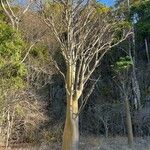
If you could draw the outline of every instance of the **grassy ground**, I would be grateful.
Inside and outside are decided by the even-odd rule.
[[[113,137],[106,139],[107,138],[94,137],[90,136],[88,137],[81,137],[80,147],[79,150],[150,150],[150,137],[142,138],[135,138],[134,141],[134,145],[132,149],[130,148],[128,148],[127,141],[126,137]],[[41,145],[37,146],[24,145],[16,146],[12,148],[9,148],[9,150],[61,150],[61,146],[57,144],[46,144],[42,143]],[[1,147],[0,150],[2,150]]]
[[[88,139],[84,141],[84,138],[83,141],[85,142],[81,142],[81,144],[80,149],[83,150],[131,150],[131,148],[129,148],[127,142],[127,138],[125,137],[115,137],[106,139],[104,138],[100,138],[96,137],[98,138],[88,138]],[[135,138],[134,140],[134,144],[132,150],[150,150],[150,137],[146,137],[148,138]]]

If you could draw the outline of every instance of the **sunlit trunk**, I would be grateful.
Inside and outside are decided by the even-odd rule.
[[[66,117],[65,126],[63,136],[63,142],[62,149],[65,150],[78,150],[79,138],[79,119],[77,114],[78,112],[78,97],[74,97],[72,93],[74,78],[74,72],[72,66],[68,67],[67,77],[66,82],[67,80],[67,87],[66,91],[67,95],[67,100]]]
[[[73,105],[71,106],[69,103],[70,99],[67,100],[68,102],[67,106],[66,119],[64,131],[63,138],[63,150],[78,150],[79,136],[79,122],[78,115],[77,117],[74,113],[79,110],[76,109],[78,109],[78,105],[77,102],[73,101]]]

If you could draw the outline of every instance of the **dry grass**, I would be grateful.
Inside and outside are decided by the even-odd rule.
[[[80,148],[80,150],[150,150],[150,137],[142,138],[136,138],[135,137],[134,142],[135,140],[134,145],[132,149],[128,147],[127,142],[127,138],[125,137],[111,137],[107,139],[106,138],[100,137],[89,136],[87,137],[81,137]],[[42,143],[40,146],[36,145],[36,146],[27,145],[16,147],[10,148],[7,150],[61,150],[61,146],[57,144],[46,144]],[[2,150],[1,148],[0,150]]]
[[[80,149],[83,150],[131,150],[131,148],[129,148],[127,142],[127,138],[125,137],[113,137],[106,139],[107,138],[91,137],[89,138],[87,139],[89,140],[87,140],[83,138],[84,139],[82,140],[86,142],[82,142],[81,143]],[[150,150],[150,137],[146,137],[148,138],[135,138],[134,140],[134,144],[132,150]],[[88,142],[89,141],[91,142]]]

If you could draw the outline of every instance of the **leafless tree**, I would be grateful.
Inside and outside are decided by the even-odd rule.
[[[127,135],[128,139],[128,143],[129,147],[132,147],[133,145],[133,136],[132,121],[130,107],[131,109],[130,102],[129,100],[131,99],[132,91],[131,87],[132,79],[131,80],[130,75],[132,71],[130,67],[131,66],[127,66],[129,67],[117,73],[116,78],[117,76],[117,80],[115,82],[119,89],[120,93],[120,99],[123,101],[125,110],[126,120]]]
[[[11,1],[5,0],[1,0],[0,2],[3,9],[5,13],[10,20],[13,30],[14,29],[18,30],[19,23],[22,18],[22,17],[26,12],[27,14],[27,12],[35,1],[34,0],[30,0],[27,2],[27,6],[18,13],[15,12],[13,8],[11,3],[9,2]]]
[[[44,21],[51,30],[54,35],[60,46],[60,50],[62,54],[66,64],[66,74],[59,68],[58,64],[54,61],[56,67],[64,78],[66,87],[67,101],[66,121],[65,125],[63,141],[63,149],[67,150],[74,149],[72,150],[78,149],[79,134],[78,121],[80,112],[86,104],[88,98],[92,92],[97,81],[96,80],[88,94],[79,107],[79,100],[83,92],[85,86],[87,82],[105,54],[109,50],[123,41],[127,38],[130,32],[127,28],[121,28],[121,33],[118,29],[118,22],[120,21],[116,16],[114,11],[106,7],[96,5],[91,1],[72,1],[65,1],[54,1],[54,4],[60,5],[61,13],[60,22],[56,21],[56,17],[53,13],[51,14],[45,15],[45,12],[43,13],[45,18]],[[19,17],[15,15],[15,14],[11,7],[9,2],[1,0],[1,4],[5,12],[9,18],[14,29],[18,30],[18,26],[19,22],[21,16],[27,12],[33,1],[31,1],[23,11]],[[29,54],[30,51],[37,41],[32,43],[31,43],[24,57],[21,62],[22,64]],[[120,32],[120,36],[118,36],[118,32]]]
[[[123,41],[131,34],[130,30],[125,28],[121,28],[120,32],[120,36],[118,38],[118,25],[120,20],[117,18],[114,11],[106,7],[99,5],[94,4],[94,2],[81,0],[76,1],[72,0],[67,1],[63,0],[57,0],[49,4],[57,5],[61,6],[61,16],[59,22],[54,19],[56,19],[55,15],[51,14],[47,14],[46,11],[43,11],[44,21],[47,25],[52,31],[60,46],[60,50],[63,57],[65,61],[66,67],[66,74],[59,67],[55,61],[56,66],[64,78],[66,87],[67,102],[66,119],[63,138],[63,150],[78,150],[79,134],[79,115],[80,111],[85,104],[91,92],[94,88],[94,84],[89,93],[81,103],[79,107],[79,100],[83,92],[85,86],[87,82],[96,68],[100,63],[103,57],[109,50]],[[64,30],[65,36],[62,36],[62,32]]]

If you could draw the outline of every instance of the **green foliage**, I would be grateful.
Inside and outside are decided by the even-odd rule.
[[[40,43],[36,44],[36,45],[30,52],[30,59],[35,66],[36,64],[36,67],[42,67],[47,65],[50,64],[50,54],[48,50],[47,51],[48,47],[43,43]]]
[[[135,14],[136,12],[138,16],[139,21],[140,20],[143,20],[144,18],[144,20],[149,18],[150,16],[150,1],[148,0],[140,0],[136,2],[135,2],[130,6],[132,6],[131,9],[131,15]]]
[[[9,87],[9,89],[15,89],[22,88],[24,85],[24,77],[27,71],[25,65],[21,63],[22,57],[22,51],[24,47],[24,43],[21,37],[20,33],[19,33],[16,31],[15,31],[8,25],[2,20],[0,20],[0,77],[1,75],[0,83],[3,88],[5,87]]]
[[[130,21],[131,22],[135,25],[135,28],[137,32],[135,32],[139,35],[137,35],[138,39],[144,38],[148,36],[150,33],[150,1],[148,0],[130,0],[130,6],[128,6],[128,4],[126,0],[116,0],[116,7],[119,7],[119,12],[120,16],[125,18],[125,19]],[[129,7],[131,8],[129,13]]]
[[[132,4],[131,11],[131,17],[133,21],[134,23],[135,21],[135,26],[138,34],[138,38],[144,38],[150,35],[150,1],[148,0],[140,0]]]
[[[102,4],[97,2],[94,7],[95,7],[95,9],[98,15],[107,13],[111,11],[111,8],[108,7]]]
[[[124,56],[126,57],[120,57],[118,61],[117,61],[115,65],[112,65],[112,66],[116,72],[119,72],[117,73],[127,70],[132,64],[132,62],[129,56]]]
[[[6,15],[4,15],[4,12],[2,7],[1,6],[0,4],[0,20],[5,20],[6,19]]]
[[[123,30],[126,30],[124,29],[129,30],[131,27],[131,23],[127,21],[119,21],[121,22],[117,22],[114,26],[115,33],[115,37],[113,42],[115,43],[122,38],[123,34]]]
[[[47,48],[44,44],[40,43],[41,44],[37,44],[30,52],[31,56],[36,59],[39,59],[44,61],[44,60],[48,55],[48,51],[46,51]]]

